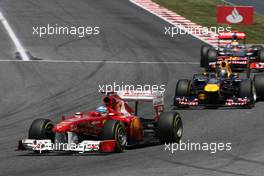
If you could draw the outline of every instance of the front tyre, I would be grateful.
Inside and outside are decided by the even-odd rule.
[[[190,96],[191,86],[191,81],[186,79],[181,79],[183,80],[178,80],[178,81],[175,88],[174,104],[174,105],[179,107],[184,108],[188,107],[189,106],[181,105],[177,104],[176,99],[178,97],[186,97]]]
[[[28,138],[31,139],[41,140],[44,139],[51,139],[49,140],[54,141],[55,134],[52,131],[52,130],[54,126],[50,119],[35,119],[32,123],[29,129]]]
[[[254,107],[255,101],[256,100],[255,96],[256,92],[255,94],[255,88],[251,80],[247,79],[249,80],[245,80],[240,83],[239,94],[239,95],[241,98],[245,98],[245,97],[249,98],[251,103],[250,102],[249,108],[250,108]]]
[[[180,139],[182,138],[183,130],[183,126],[181,118],[179,114],[180,113],[170,111],[168,112],[163,112],[160,116],[159,122],[158,123],[159,137],[160,143],[179,143]]]
[[[182,96],[186,97],[190,95],[191,82],[190,80],[182,79],[183,80],[179,80],[176,85],[175,92],[175,97],[178,96]]]
[[[127,141],[127,135],[125,127],[123,123],[115,120],[108,120],[104,125],[104,126],[102,129],[102,131],[101,136],[102,140],[115,140],[116,142],[116,147],[115,152],[122,152],[124,149],[126,145]]]

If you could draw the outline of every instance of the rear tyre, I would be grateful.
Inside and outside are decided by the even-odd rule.
[[[250,102],[249,108],[254,107],[255,101],[256,100],[255,96],[256,92],[255,94],[255,89],[251,80],[247,79],[249,80],[245,80],[240,83],[239,93],[239,97],[244,98],[246,97],[250,99],[251,103]]]
[[[169,112],[163,112],[160,116],[159,123],[158,121],[159,137],[160,143],[179,143],[179,142],[182,137],[183,131],[183,127],[181,118],[178,112]]]
[[[29,129],[28,138],[31,139],[41,140],[44,139],[51,139],[49,140],[54,141],[55,134],[52,132],[52,128],[54,127],[53,123],[48,119],[37,119],[33,121]]]
[[[254,49],[260,50],[264,49],[264,47],[261,45],[254,45],[250,47]]]
[[[202,45],[200,53],[200,67],[204,68],[205,67],[205,63],[207,55],[208,50],[212,48],[211,46],[207,45]]]
[[[258,51],[258,57],[257,57],[259,62],[264,62],[264,49],[262,49]]]
[[[124,149],[126,145],[127,141],[127,135],[125,127],[123,123],[115,120],[108,120],[104,125],[104,126],[102,129],[102,131],[101,136],[102,140],[115,140],[116,142],[116,147],[115,152],[122,152]]]
[[[214,49],[209,49],[206,56],[205,63],[205,68],[209,69],[209,63],[212,62],[217,62],[217,57],[218,55],[216,50]]]
[[[256,92],[257,99],[263,101],[264,99],[264,75],[254,75],[254,79],[253,79]]]

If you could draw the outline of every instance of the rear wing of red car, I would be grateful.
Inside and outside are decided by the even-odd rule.
[[[115,92],[120,98],[126,101],[148,101],[153,102],[154,107],[155,106],[164,105],[164,96],[163,92],[155,91],[157,92],[143,91],[117,91],[119,92]]]
[[[152,102],[153,104],[154,109],[157,115],[164,111],[164,93],[159,91],[154,92],[148,91],[118,91],[114,92],[100,92],[106,94],[109,96],[116,96],[124,101],[129,102],[135,102],[135,115],[137,115],[138,107],[138,103],[141,102]]]
[[[138,103],[139,101],[148,102],[152,102],[153,104],[154,109],[158,117],[160,113],[164,111],[164,96],[163,92],[155,91],[157,92],[143,91],[119,91],[121,92],[116,92],[116,93],[119,97],[125,101],[134,101],[135,103],[135,113],[137,116],[138,107]]]

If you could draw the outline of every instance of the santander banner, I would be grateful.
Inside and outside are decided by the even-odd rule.
[[[234,24],[251,25],[253,22],[254,8],[251,6],[229,6],[219,5],[217,8],[217,23],[220,24]]]

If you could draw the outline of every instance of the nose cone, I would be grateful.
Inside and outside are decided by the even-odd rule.
[[[204,91],[209,92],[215,92],[219,91],[220,88],[219,85],[215,84],[208,84],[204,87]]]

